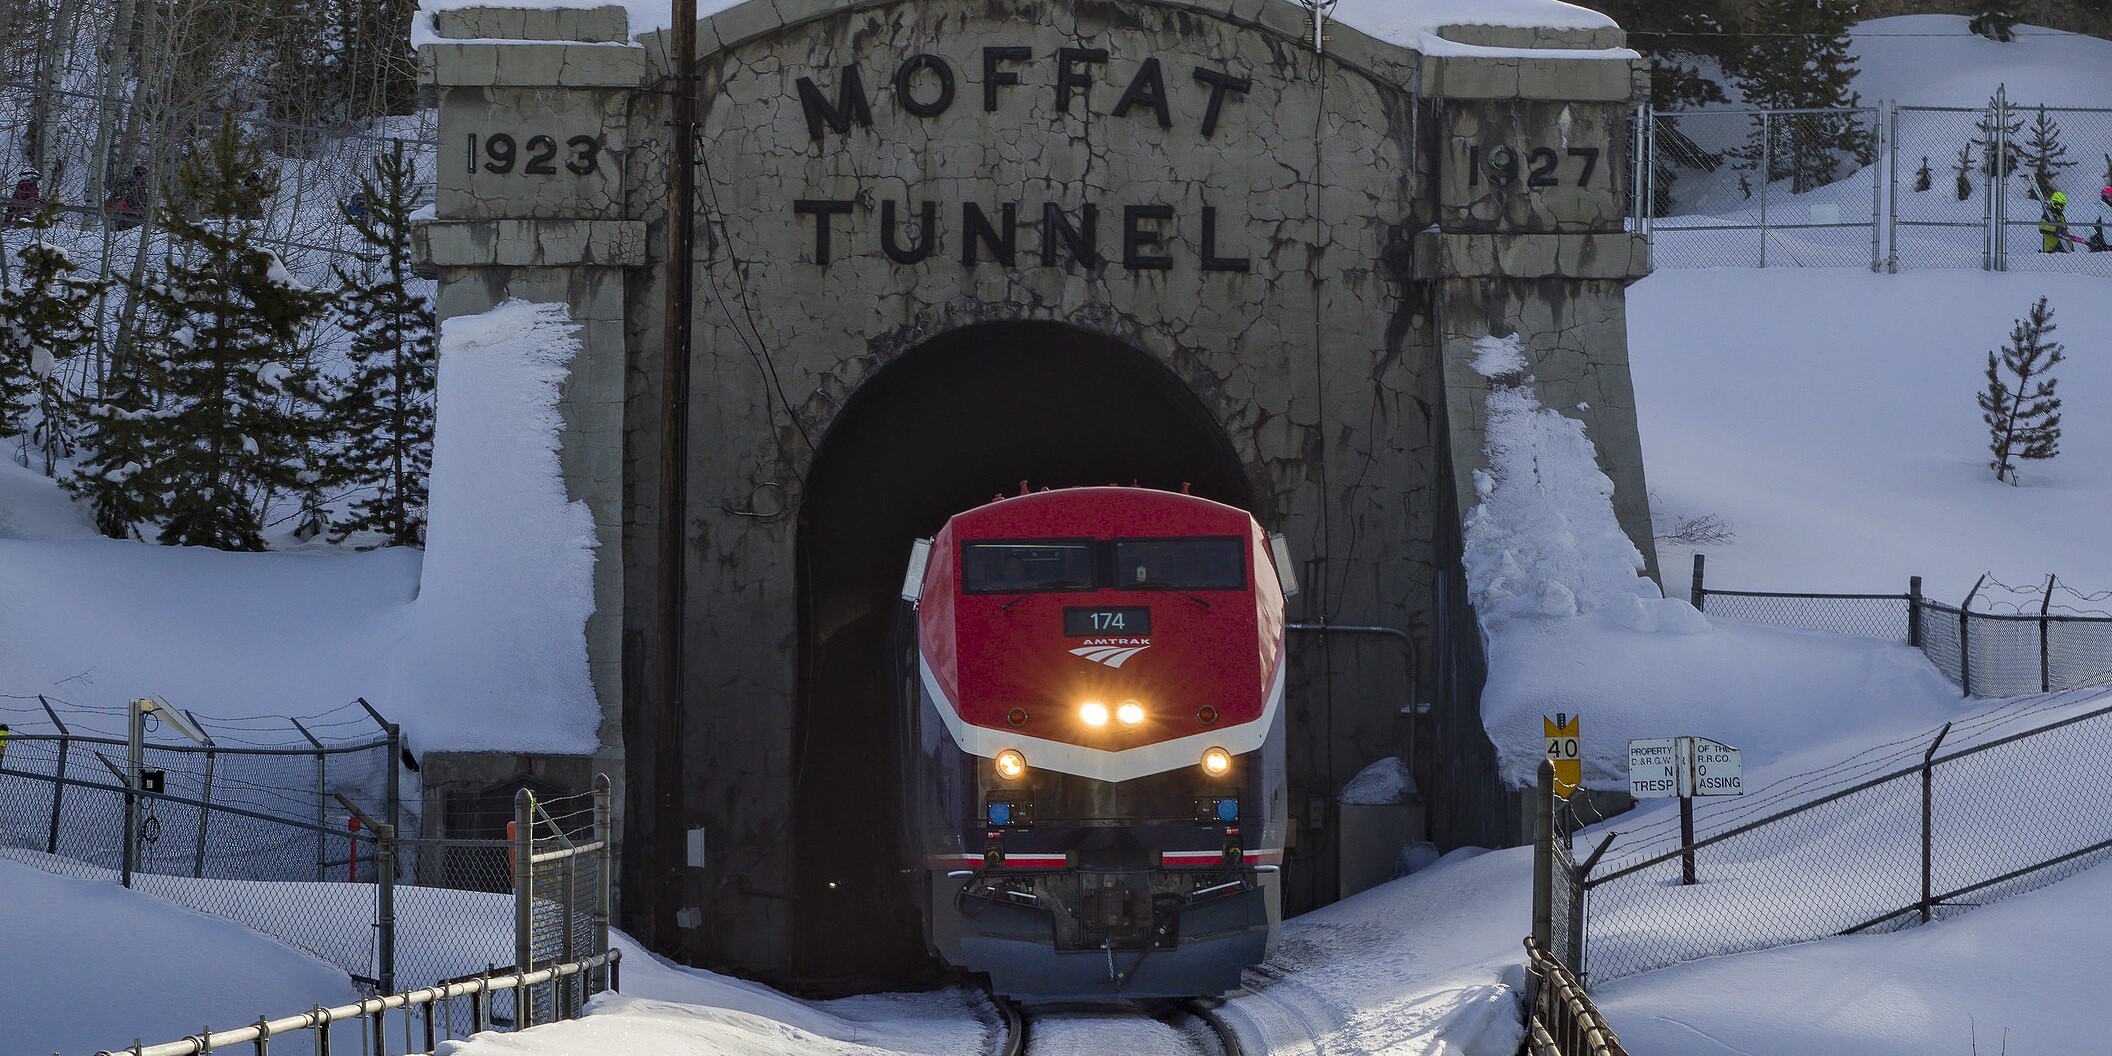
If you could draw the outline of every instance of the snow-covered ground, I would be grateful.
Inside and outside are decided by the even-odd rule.
[[[1984,570],[2009,583],[2042,582],[2049,572],[2087,593],[2112,588],[2112,554],[2099,534],[2112,512],[2112,359],[2101,336],[2112,332],[2112,281],[2079,276],[1942,271],[1875,274],[1859,269],[1662,271],[1630,287],[1630,342],[1643,450],[1658,524],[1714,513],[1735,533],[1730,543],[1709,548],[1708,582],[1723,589],[1904,593],[1910,575],[1922,575],[1927,594],[1956,605]],[[1989,436],[1973,398],[1984,389],[1986,359],[2040,295],[2047,298],[2069,356],[2055,371],[2064,401],[2061,454],[2051,461],[2023,465],[2020,486],[1997,483],[1987,465]],[[1693,548],[1661,543],[1660,558],[1669,594],[1686,595]]]
[[[69,1056],[128,1045],[140,1037],[150,1044],[194,1034],[208,1024],[225,1028],[252,1021],[265,1009],[276,1015],[354,1000],[358,994],[345,973],[247,928],[101,881],[54,875],[27,865],[0,859],[0,948],[10,966],[0,1037],[0,1054],[27,1056],[61,1052]],[[287,1040],[283,1051],[295,1054],[311,1051],[305,1040]]]

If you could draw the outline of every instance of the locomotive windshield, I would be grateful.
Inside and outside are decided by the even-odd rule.
[[[1242,540],[1235,538],[1192,539],[1116,540],[1114,544],[1115,589],[1160,588],[1195,590],[1242,589],[1245,585]]]
[[[1091,590],[1094,586],[1092,543],[1083,541],[1067,542],[1045,542],[971,543],[963,547],[962,570],[964,589],[970,593],[1019,593],[1068,590]]]
[[[1237,590],[1246,587],[1244,563],[1245,541],[1236,537],[1215,538],[1119,539],[1107,542],[1080,540],[973,542],[962,545],[963,589],[969,593],[1021,593],[1107,589]]]

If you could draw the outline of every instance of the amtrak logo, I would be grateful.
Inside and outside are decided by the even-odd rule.
[[[1088,640],[1083,646],[1069,650],[1074,655],[1113,668],[1118,668],[1151,645],[1150,640],[1143,638],[1105,638]]]

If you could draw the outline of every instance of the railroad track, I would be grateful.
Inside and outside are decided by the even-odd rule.
[[[1147,1056],[1245,1056],[1237,1034],[1216,1010],[1223,1002],[1209,999],[1114,1002],[1103,1004],[1071,1003],[1023,1003],[994,995],[990,999],[1003,1018],[1003,1033],[994,1049],[998,1056],[1108,1056],[1112,1054]]]

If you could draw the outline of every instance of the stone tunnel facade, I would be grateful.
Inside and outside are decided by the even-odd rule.
[[[689,479],[685,711],[678,719],[652,695],[668,113],[664,33],[632,39],[621,10],[440,12],[423,56],[441,106],[440,190],[421,241],[440,277],[443,318],[518,297],[569,303],[587,341],[565,393],[564,473],[602,535],[590,656],[605,715],[602,766],[624,781],[623,919],[663,951],[782,982],[814,978],[811,948],[878,896],[816,845],[866,824],[835,797],[884,796],[848,748],[883,699],[846,671],[845,644],[884,617],[911,537],[937,529],[955,498],[1029,486],[1119,482],[1207,486],[1290,539],[1304,585],[1293,619],[1405,628],[1419,647],[1406,670],[1389,641],[1301,637],[1292,678],[1290,762],[1309,875],[1290,877],[1293,905],[1324,903],[1334,891],[1332,794],[1363,765],[1414,743],[1433,835],[1446,844],[1506,837],[1469,687],[1440,659],[1476,649],[1470,615],[1440,605],[1482,455],[1483,378],[1465,367],[1480,336],[1520,333],[1545,404],[1581,418],[1598,444],[1625,528],[1652,553],[1626,356],[1623,286],[1647,270],[1646,247],[1624,231],[1626,117],[1643,79],[1618,30],[1447,28],[1411,49],[1329,22],[1316,49],[1310,10],[1276,0],[1111,3],[1104,0],[751,0],[701,22]],[[876,437],[920,429],[942,441],[957,407],[959,459],[861,459]],[[1065,413],[1014,418],[1037,434],[990,456],[993,421],[968,412],[1041,399]],[[1050,372],[969,369],[977,357],[1062,356],[1086,342],[1115,352]],[[464,784],[568,761],[464,758],[451,763]],[[647,745],[679,735],[681,768],[659,773]],[[1158,386],[1157,403],[1101,399],[1105,386]],[[893,376],[944,394],[912,405],[884,384]],[[1123,467],[1123,447],[1199,453]]]

